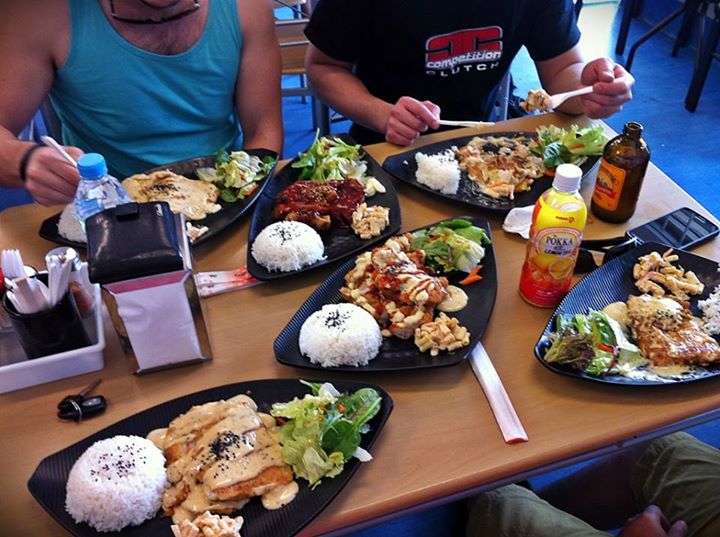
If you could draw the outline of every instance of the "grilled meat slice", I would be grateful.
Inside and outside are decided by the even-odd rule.
[[[364,200],[364,185],[353,179],[327,181],[325,184],[313,181],[297,181],[278,194],[276,198],[276,204],[272,212],[272,220],[289,220],[303,222],[320,231],[328,229],[333,225],[344,227],[350,226],[352,222],[352,214],[355,210]]]
[[[677,330],[671,331],[663,331],[654,326],[635,334],[641,352],[657,366],[700,364],[708,364],[714,362],[720,362],[720,347],[714,339],[703,332],[697,324],[697,319],[689,319],[682,322]]]
[[[642,295],[638,297],[630,297],[628,301],[627,317],[634,336],[643,355],[658,366],[700,364],[706,364],[720,361],[720,345],[701,329],[699,320],[689,312],[687,303],[671,298]]]

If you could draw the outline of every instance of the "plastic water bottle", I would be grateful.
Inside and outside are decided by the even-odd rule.
[[[77,188],[73,204],[78,221],[84,228],[86,220],[93,215],[115,206],[131,202],[130,198],[125,190],[116,178],[108,174],[107,164],[103,156],[96,153],[88,153],[78,158],[78,169],[81,179]]]

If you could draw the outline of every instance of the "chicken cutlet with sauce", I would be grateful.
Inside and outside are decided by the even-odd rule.
[[[133,201],[141,203],[148,202],[168,202],[173,213],[180,213],[190,220],[200,220],[211,214],[218,212],[222,208],[217,202],[220,192],[216,186],[209,182],[190,179],[167,170],[145,174],[136,174],[125,179],[122,184]]]
[[[171,515],[176,524],[207,511],[229,515],[241,508],[252,497],[261,496],[264,506],[269,509],[279,508],[293,499],[298,490],[292,470],[282,459],[282,451],[278,436],[280,431],[271,415],[257,412],[257,406],[251,398],[243,395],[231,399],[207,403],[192,408],[172,421],[166,430],[153,431],[148,437],[164,451],[167,461],[168,480],[171,485],[164,493],[162,505],[165,514]]]
[[[720,361],[720,345],[702,330],[700,320],[692,315],[686,304],[672,298],[642,295],[629,297],[627,304],[627,320],[642,354],[656,366],[664,366],[698,364],[708,364]]]
[[[393,335],[402,339],[412,338],[416,328],[424,323],[432,321],[435,307],[448,296],[448,278],[434,276],[424,264],[424,252],[420,250],[413,250],[411,246],[412,237],[409,233],[389,240],[383,245],[357,257],[356,266],[345,275],[346,284],[340,291],[346,300],[363,308],[373,315],[383,329],[384,335]]]

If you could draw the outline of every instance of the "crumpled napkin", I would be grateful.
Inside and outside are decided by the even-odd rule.
[[[503,228],[506,232],[520,234],[524,239],[529,239],[530,230],[534,205],[524,207],[514,208],[508,213],[503,223]]]

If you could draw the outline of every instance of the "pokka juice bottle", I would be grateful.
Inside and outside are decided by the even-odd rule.
[[[551,308],[556,307],[567,293],[571,284],[580,244],[587,217],[587,207],[579,192],[582,171],[577,166],[570,164],[562,164],[557,168],[552,187],[541,195],[534,208],[529,241],[520,279],[519,292],[523,299],[535,306]]]

